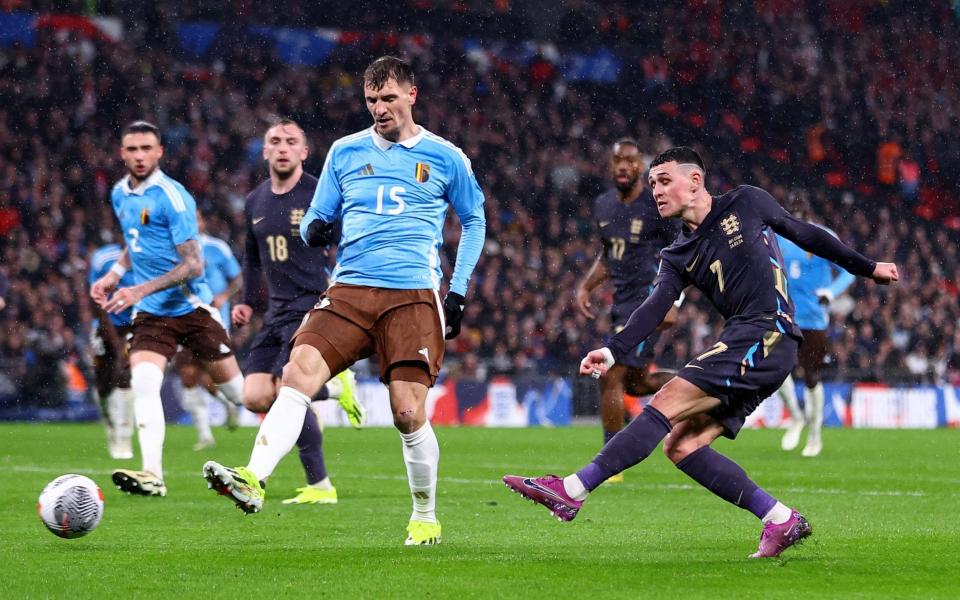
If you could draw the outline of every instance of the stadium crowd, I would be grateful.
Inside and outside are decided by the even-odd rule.
[[[598,251],[591,211],[593,197],[608,185],[607,148],[624,134],[636,137],[648,158],[674,144],[695,144],[707,159],[709,190],[720,193],[741,182],[763,186],[783,201],[792,192],[809,194],[819,220],[868,256],[895,258],[904,274],[900,285],[887,289],[860,281],[833,304],[831,378],[960,383],[960,229],[956,191],[960,186],[960,83],[950,61],[960,54],[960,29],[947,1],[920,12],[868,2],[758,0],[752,3],[710,2],[667,3],[657,21],[626,3],[570,2],[556,39],[578,45],[606,44],[615,48],[624,64],[618,85],[569,81],[547,53],[525,63],[464,52],[462,37],[434,37],[426,45],[402,36],[372,36],[362,43],[339,46],[322,69],[291,69],[268,48],[223,37],[203,60],[182,58],[176,47],[173,22],[160,18],[127,24],[124,41],[112,42],[41,30],[35,48],[16,45],[0,49],[0,257],[0,398],[54,405],[83,386],[87,339],[93,314],[86,283],[87,258],[94,248],[116,237],[107,195],[122,172],[116,153],[118,129],[137,117],[161,124],[165,154],[160,166],[194,193],[211,233],[243,249],[242,208],[245,194],[266,176],[260,155],[262,132],[272,115],[290,116],[304,125],[313,149],[306,171],[317,174],[332,140],[369,125],[357,76],[371,56],[394,52],[413,60],[422,92],[414,114],[418,122],[456,142],[468,154],[487,196],[488,241],[468,296],[464,334],[448,345],[447,369],[462,377],[516,374],[572,373],[585,351],[596,346],[609,321],[587,322],[572,306],[573,291]],[[674,367],[714,342],[719,321],[694,292],[674,329],[660,338],[660,365]],[[450,217],[444,266],[449,271],[460,227]]]

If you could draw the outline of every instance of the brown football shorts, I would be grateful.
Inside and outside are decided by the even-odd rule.
[[[228,334],[218,319],[211,313],[216,310],[200,307],[192,312],[176,317],[163,317],[141,312],[137,313],[133,325],[133,338],[130,345],[130,353],[143,350],[159,353],[169,360],[177,353],[177,345],[182,346],[203,362],[211,362],[226,358],[233,354]]]
[[[419,382],[431,388],[438,376],[444,352],[444,328],[442,307],[437,292],[430,289],[405,290],[379,288],[347,284],[334,284],[322,295],[314,308],[307,313],[300,327],[293,335],[291,346],[307,344],[319,349],[332,374],[338,373],[357,361],[377,353],[380,358],[380,379],[385,383],[394,380]]]

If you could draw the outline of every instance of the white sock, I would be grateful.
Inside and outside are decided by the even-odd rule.
[[[762,517],[762,522],[765,524],[770,523],[777,524],[781,524],[787,521],[790,517],[792,513],[791,509],[778,501],[768,513]]]
[[[162,458],[165,430],[165,422],[160,393],[163,379],[163,371],[153,363],[143,362],[132,368],[131,386],[134,396],[134,411],[142,459],[143,471],[149,471],[158,478],[163,479]]]
[[[213,436],[212,431],[210,426],[209,409],[203,388],[198,385],[190,388],[184,387],[182,391],[182,404],[185,410],[190,413],[194,420],[198,433],[199,441],[213,441]]]
[[[132,388],[116,388],[109,399],[111,414],[114,426],[115,439],[120,450],[132,450],[132,439],[134,432],[135,416],[134,412],[135,398]]]
[[[326,382],[325,386],[328,394],[328,399],[333,400],[339,399],[343,389],[343,383],[334,376]]]
[[[226,400],[238,407],[243,406],[243,385],[244,379],[242,374],[238,374],[226,382],[216,384],[216,387]]]
[[[404,461],[406,465],[409,485],[413,501],[413,511],[410,519],[432,523],[437,522],[435,511],[435,498],[440,450],[437,439],[429,421],[427,421],[421,428],[414,432],[409,434],[400,433]]]
[[[309,485],[309,487],[321,490],[328,490],[333,489],[332,483],[329,477],[327,477],[322,480]]]
[[[804,414],[800,409],[796,393],[795,383],[791,375],[788,375],[777,392],[787,407],[794,423],[804,423]]]
[[[824,388],[821,382],[811,389],[807,388],[806,401],[806,416],[807,422],[810,427],[808,437],[816,439],[820,437],[823,420],[824,399]]]
[[[576,474],[571,474],[563,479],[564,488],[568,496],[577,501],[584,501],[590,493],[585,487],[582,482]]]
[[[260,480],[268,478],[282,458],[293,448],[301,432],[306,412],[310,404],[310,398],[292,387],[282,386],[276,399],[260,426],[248,466],[251,472]]]

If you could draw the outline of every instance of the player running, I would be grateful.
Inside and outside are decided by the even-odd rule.
[[[142,471],[118,469],[111,475],[118,488],[129,493],[150,496],[166,496],[167,488],[163,480],[162,458],[165,424],[160,394],[165,368],[180,344],[189,349],[202,361],[221,393],[234,404],[241,404],[243,379],[218,312],[209,305],[212,295],[205,278],[193,198],[180,183],[167,176],[158,166],[163,153],[159,128],[145,121],[136,121],[122,130],[120,153],[128,174],[113,187],[111,201],[127,245],[111,269],[91,286],[90,295],[107,313],[119,314],[134,306],[133,336],[130,345],[131,384],[142,462]],[[135,285],[117,288],[122,276],[132,268]]]
[[[642,177],[643,163],[638,143],[631,138],[623,138],[614,143],[611,151],[610,164],[615,187],[597,197],[594,203],[594,212],[603,248],[576,291],[576,306],[589,319],[596,318],[590,299],[590,293],[608,279],[612,281],[614,289],[611,323],[614,333],[621,331],[632,313],[649,295],[657,270],[659,251],[673,241],[679,229],[675,223],[660,216],[653,198]],[[629,353],[622,362],[614,365],[600,383],[600,410],[605,444],[622,429],[624,422],[624,392],[641,397],[654,393],[674,375],[665,372],[647,373],[653,358],[657,335],[653,334]],[[677,310],[670,310],[664,322],[668,326],[676,321]],[[622,482],[623,474],[616,474],[610,483]]]
[[[843,293],[855,280],[855,276],[824,259],[804,250],[790,240],[778,235],[778,243],[781,249],[791,297],[796,309],[795,320],[804,337],[798,352],[798,360],[805,387],[805,414],[799,409],[793,377],[789,375],[778,392],[784,400],[791,414],[791,421],[781,441],[782,450],[790,451],[796,448],[805,425],[809,427],[806,443],[801,453],[805,457],[817,457],[822,449],[821,431],[823,422],[824,390],[820,374],[828,349],[826,330],[829,323],[828,306],[833,299]],[[798,219],[808,221],[811,213],[808,200],[803,195],[795,194],[787,201],[790,212]],[[831,230],[824,228],[827,232],[836,237]]]
[[[198,440],[192,448],[196,451],[213,447],[215,442],[210,424],[207,392],[224,405],[227,411],[227,425],[231,430],[237,427],[238,407],[224,398],[218,391],[194,354],[186,349],[181,349],[174,359],[182,385],[181,405],[192,417],[198,433]],[[230,247],[226,242],[207,233],[205,220],[199,209],[196,214],[200,243],[204,259],[206,279],[213,295],[211,306],[219,311],[221,321],[229,335],[230,298],[242,288],[241,268]]]
[[[388,387],[394,422],[400,433],[413,507],[405,545],[433,545],[441,542],[441,526],[434,513],[439,447],[425,411],[426,394],[437,378],[444,351],[444,337],[451,339],[459,333],[469,278],[482,250],[485,235],[484,196],[461,149],[413,122],[412,111],[418,92],[411,67],[395,57],[382,57],[367,67],[363,79],[365,102],[374,122],[373,127],[337,140],[330,148],[309,211],[300,224],[300,233],[309,246],[325,246],[332,241],[335,221],[340,220],[342,228],[333,283],[296,332],[289,362],[284,366],[280,392],[260,428],[257,440],[248,466],[230,469],[211,461],[203,467],[208,481],[248,512],[260,511],[264,495],[262,483],[293,445],[314,393],[334,373],[375,352],[380,356],[380,378]],[[462,222],[462,235],[449,291],[442,305],[438,293],[442,275],[439,256],[444,219],[451,204]]]
[[[665,437],[664,452],[680,470],[721,498],[753,513],[765,524],[755,557],[773,557],[812,533],[807,519],[757,486],[737,464],[709,447],[720,435],[734,439],[749,414],[767,397],[778,389],[795,364],[801,333],[793,318],[793,307],[788,295],[782,257],[773,233],[777,233],[857,274],[883,284],[898,281],[896,264],[873,262],[847,247],[821,228],[791,217],[765,190],[745,185],[713,198],[705,188],[705,167],[697,151],[679,146],[662,153],[651,164],[649,179],[661,216],[681,219],[684,226],[673,244],[661,252],[661,266],[651,296],[631,316],[625,329],[611,339],[608,347],[591,351],[581,362],[580,374],[605,373],[655,330],[687,285],[696,285],[727,320],[717,344],[684,366],[655,396],[642,413],[608,443],[589,465],[565,478],[504,476],[506,485],[527,498],[546,506],[559,520],[573,520],[589,493],[610,477],[644,460]]]
[[[134,418],[133,409],[134,398],[130,385],[130,367],[127,348],[128,339],[132,334],[132,318],[133,306],[117,314],[109,314],[96,306],[97,317],[92,327],[90,348],[93,355],[94,375],[97,397],[106,430],[108,453],[112,459],[133,459],[132,442]],[[111,243],[100,247],[91,255],[88,282],[91,286],[109,271],[122,253],[121,245]],[[119,281],[120,287],[134,286],[133,273],[127,272]]]
[[[324,249],[307,247],[299,237],[299,224],[309,206],[318,180],[304,172],[302,164],[308,154],[305,134],[297,122],[281,118],[267,130],[264,137],[263,155],[268,164],[270,177],[247,196],[245,209],[246,247],[243,262],[245,286],[244,301],[233,308],[232,320],[239,327],[250,322],[262,280],[265,274],[269,293],[269,305],[261,328],[252,341],[245,364],[244,398],[246,407],[256,413],[267,413],[277,396],[283,367],[289,359],[291,341],[304,316],[315,304],[326,286],[326,253]],[[297,489],[297,495],[283,502],[297,504],[333,504],[337,502],[337,493],[328,476],[324,459],[322,427],[313,410],[306,412],[297,443],[308,485]],[[352,425],[361,428],[365,419],[365,409],[354,396],[354,375],[345,369],[319,391],[314,400],[337,396]]]

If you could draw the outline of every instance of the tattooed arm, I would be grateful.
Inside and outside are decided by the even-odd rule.
[[[134,286],[117,290],[103,308],[108,312],[116,314],[134,305],[150,294],[182,284],[203,274],[204,266],[200,245],[197,239],[190,239],[175,247],[182,261],[178,265],[163,275]]]

